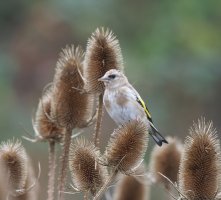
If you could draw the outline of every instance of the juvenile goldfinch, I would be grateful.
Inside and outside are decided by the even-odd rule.
[[[112,68],[111,70],[107,71],[104,76],[97,80],[104,82],[105,87],[104,98],[103,96],[104,105],[108,113],[113,120],[119,125],[121,125],[131,120],[142,120],[148,127],[149,133],[153,138],[158,145],[162,147],[162,143],[168,143],[164,137],[160,134],[153,124],[153,122],[150,113],[145,104],[138,93],[128,81],[127,77],[121,72]]]

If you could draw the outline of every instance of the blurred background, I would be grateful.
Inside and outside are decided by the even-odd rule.
[[[22,0],[16,1],[12,0],[2,1],[0,3],[0,110],[0,141],[12,138],[20,138],[25,134],[23,127],[33,134],[31,119],[44,86],[52,80],[56,63],[60,50],[68,44],[82,45],[85,49],[88,38],[95,29],[102,26],[111,28],[119,40],[124,58],[126,75],[140,93],[143,99],[147,102],[156,126],[165,135],[177,136],[183,140],[187,134],[192,122],[197,120],[200,116],[205,116],[207,120],[212,120],[219,133],[221,129],[220,107],[221,96],[221,1],[198,0],[194,1],[159,1],[148,0],[144,1],[120,0],[107,1],[97,0],[44,0]],[[37,162],[40,161],[42,166],[41,185],[41,199],[45,199],[47,180],[47,144],[31,144],[26,141],[22,141],[33,161],[34,165],[37,171]],[[104,148],[115,125],[109,117],[105,114],[103,129],[102,142]],[[153,187],[151,199],[162,199],[163,188]],[[91,138],[92,131],[88,130],[83,136]],[[148,149],[147,158],[153,146],[152,139]],[[70,195],[70,199],[75,198]]]

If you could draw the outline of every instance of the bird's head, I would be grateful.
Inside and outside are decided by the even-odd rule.
[[[104,82],[105,86],[105,87],[114,88],[120,87],[127,83],[128,83],[128,81],[125,75],[120,71],[115,69],[110,69],[112,70],[107,71],[104,76],[97,80],[100,81]]]

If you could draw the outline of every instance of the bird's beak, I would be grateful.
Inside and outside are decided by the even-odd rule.
[[[106,77],[104,76],[100,78],[99,77],[98,81],[105,82],[107,82],[109,79]]]

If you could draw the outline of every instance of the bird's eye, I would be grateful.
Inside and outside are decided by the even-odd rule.
[[[113,74],[108,76],[110,79],[113,79],[117,76]]]

